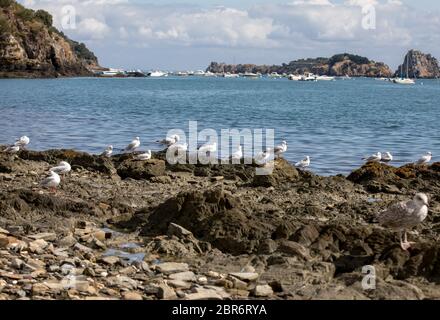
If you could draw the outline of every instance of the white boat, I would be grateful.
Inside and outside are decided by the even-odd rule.
[[[406,78],[396,78],[392,80],[394,81],[393,82],[397,84],[410,85],[412,85],[416,83],[414,79]]]
[[[147,74],[147,76],[152,77],[164,77],[168,76],[168,74],[164,72],[160,71],[152,71]]]
[[[400,68],[401,77],[393,79],[393,83],[405,85],[413,85],[416,83],[414,79],[410,79],[409,76],[409,68],[408,53],[405,58],[406,68],[406,78],[403,77],[403,64]]]
[[[276,72],[273,72],[269,74],[268,77],[271,78],[282,78],[282,75],[281,75]]]
[[[203,75],[206,77],[217,77],[217,75],[215,73],[208,71]]]
[[[334,81],[335,79],[335,77],[323,75],[319,76],[317,78],[318,81]]]
[[[311,81],[316,82],[317,80],[317,76],[312,73],[308,73],[305,75],[303,75],[299,81],[306,81],[313,82]]]
[[[260,73],[256,73],[246,72],[248,73],[244,73],[243,76],[243,77],[248,78],[252,78],[254,79],[261,78],[261,74]]]
[[[196,76],[205,76],[205,71],[201,70],[198,70],[194,72],[193,75]]]
[[[302,77],[301,75],[296,75],[290,74],[288,77],[289,80],[296,81],[300,81]]]
[[[222,75],[224,78],[238,78],[239,76],[238,74],[234,74],[229,72],[225,73]]]

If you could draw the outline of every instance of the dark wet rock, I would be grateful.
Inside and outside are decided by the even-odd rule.
[[[107,158],[73,150],[67,150],[63,149],[61,150],[51,150],[39,152],[39,151],[22,150],[19,154],[20,158],[25,160],[42,161],[47,162],[53,166],[61,161],[66,161],[71,164],[72,168],[83,168],[89,170],[111,175],[116,173],[116,171],[111,160]]]
[[[196,238],[209,242],[217,248],[223,251],[237,254],[257,250],[258,239],[268,239],[273,230],[273,226],[264,223],[255,218],[256,213],[251,211],[251,203],[244,204],[241,200],[224,191],[220,187],[202,192],[182,192],[178,196],[167,201],[155,209],[148,218],[148,221],[142,230],[142,234],[149,235],[159,235],[167,233],[169,223],[175,223],[184,227],[192,232]]]
[[[286,184],[294,182],[298,180],[299,176],[298,170],[284,159],[277,159],[274,163],[274,168],[272,173],[270,174],[255,175],[253,180],[252,185],[256,187],[276,187],[282,184]]]
[[[165,175],[165,163],[163,160],[151,159],[152,160],[145,161],[127,160],[121,163],[117,168],[117,172],[119,176],[123,179],[130,178],[138,180],[148,179]]]

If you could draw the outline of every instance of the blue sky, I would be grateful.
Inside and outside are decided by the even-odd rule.
[[[182,69],[203,69],[212,61],[235,63],[277,64],[304,57],[330,56],[337,53],[346,52],[356,53],[388,64],[394,69],[401,62],[406,51],[413,48],[428,52],[440,58],[440,1],[428,0],[411,1],[407,0],[242,0],[203,0],[166,0],[156,1],[124,0],[21,0],[27,7],[46,9],[54,15],[55,25],[73,39],[84,42],[97,54],[102,65],[114,67],[175,70]],[[66,15],[65,7],[70,5],[75,9],[75,28],[63,25]],[[375,28],[365,28],[364,20],[371,17],[371,7],[375,13]]]

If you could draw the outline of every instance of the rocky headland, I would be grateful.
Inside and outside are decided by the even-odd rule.
[[[97,58],[84,44],[76,42],[70,39],[52,25],[52,16],[44,10],[35,11],[24,7],[20,4],[13,0],[0,0],[0,78],[28,78],[74,76],[92,76],[91,70],[99,67]]]
[[[437,59],[429,54],[425,54],[420,51],[416,50],[410,50],[406,55],[402,64],[398,68],[395,73],[395,76],[398,77],[402,76],[412,78],[420,78],[431,79],[440,77],[440,67]]]
[[[318,75],[341,76],[360,77],[358,76],[373,77],[391,77],[393,73],[387,65],[381,62],[376,62],[364,57],[351,54],[346,53],[334,55],[330,58],[303,59],[292,61],[287,64],[269,66],[269,65],[240,64],[236,65],[230,65],[223,63],[212,62],[206,70],[215,73],[245,73],[250,72],[254,73],[269,74],[275,72],[282,74],[298,74],[313,73]]]
[[[107,158],[69,150],[53,150],[42,152],[22,150],[15,156],[0,153],[0,299],[125,299],[130,300],[157,299],[440,299],[440,247],[438,243],[440,226],[440,163],[424,166],[406,165],[399,168],[377,163],[368,164],[347,176],[321,177],[307,171],[300,171],[283,159],[276,160],[274,173],[269,176],[255,176],[255,165],[170,165],[165,162],[163,153],[156,153],[150,161],[135,161],[132,155],[118,155]],[[396,233],[378,226],[375,215],[394,202],[411,198],[417,192],[426,192],[431,200],[428,219],[409,235],[410,240],[418,242],[408,251],[401,250]],[[38,184],[49,168],[61,160],[70,162],[73,170],[62,178],[62,183],[56,193],[41,189]],[[375,266],[377,288],[364,291],[362,267],[368,265]]]

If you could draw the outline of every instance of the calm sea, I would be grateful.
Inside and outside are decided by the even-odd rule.
[[[154,141],[165,136],[170,129],[188,130],[188,120],[197,120],[199,128],[227,129],[262,128],[275,129],[276,141],[288,140],[289,149],[285,157],[292,162],[302,159],[306,154],[312,157],[311,170],[321,175],[346,174],[361,164],[361,157],[379,151],[391,151],[396,159],[395,165],[413,161],[427,151],[433,151],[434,161],[440,153],[440,82],[436,80],[419,81],[416,86],[401,86],[371,79],[339,80],[332,82],[296,82],[283,79],[265,79],[183,78],[163,78],[104,79],[86,78],[39,80],[0,80],[0,144],[12,143],[17,136],[28,135],[31,139],[30,149],[42,150],[52,148],[72,148],[99,154],[107,144],[112,144],[117,148],[122,148],[136,136],[141,138],[143,149],[159,150]]]

